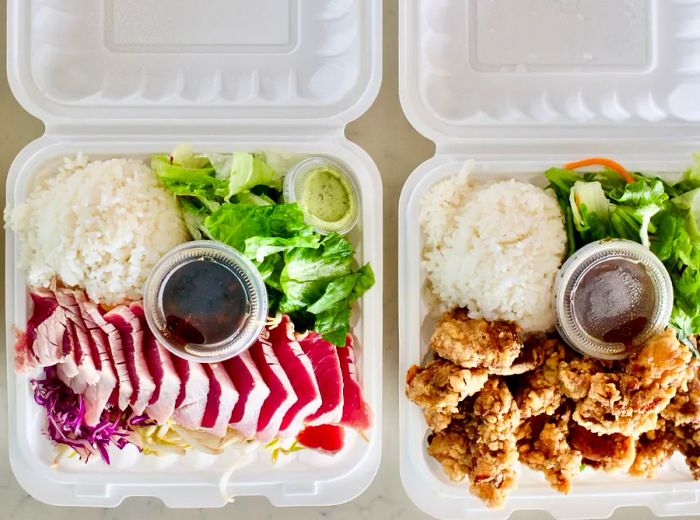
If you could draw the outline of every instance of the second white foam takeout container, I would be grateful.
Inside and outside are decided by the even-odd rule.
[[[427,428],[421,410],[405,397],[404,375],[409,367],[424,360],[437,317],[431,304],[421,263],[423,242],[419,219],[422,196],[437,182],[461,171],[467,161],[474,159],[473,180],[487,182],[513,178],[545,187],[545,169],[592,156],[610,156],[632,170],[664,173],[682,171],[692,163],[691,152],[700,150],[700,0],[553,1],[549,0],[416,0],[400,4],[400,94],[403,110],[415,128],[436,143],[436,155],[418,167],[407,180],[400,198],[399,224],[400,426],[400,469],[402,482],[411,500],[424,511],[440,519],[479,518],[504,519],[519,510],[543,510],[560,519],[607,518],[617,507],[645,505],[659,516],[686,515],[700,513],[700,489],[678,454],[651,480],[585,470],[573,481],[573,491],[567,496],[553,491],[542,475],[519,465],[520,481],[502,510],[490,510],[469,492],[469,482],[452,483],[426,449]]]
[[[381,71],[381,2],[302,0],[210,0],[204,3],[184,0],[8,0],[8,75],[12,91],[23,107],[46,124],[46,134],[23,149],[12,164],[7,181],[7,207],[21,203],[42,176],[54,173],[64,157],[82,152],[91,158],[136,157],[146,160],[154,153],[168,152],[184,140],[197,151],[257,150],[327,156],[344,165],[359,188],[361,219],[349,237],[357,249],[358,263],[371,262],[377,281],[356,310],[353,327],[363,388],[375,418],[366,439],[349,430],[344,450],[333,457],[307,449],[271,463],[269,450],[261,449],[247,456],[223,486],[222,478],[234,463],[232,453],[215,456],[192,452],[185,456],[142,456],[133,446],[111,452],[111,466],[95,458],[85,464],[73,458],[51,467],[55,447],[43,436],[44,410],[34,403],[28,376],[13,373],[13,326],[24,328],[29,310],[25,276],[18,268],[18,245],[14,233],[6,233],[6,310],[10,462],[18,482],[36,499],[55,505],[115,506],[128,496],[154,496],[170,507],[214,507],[226,504],[226,496],[260,495],[279,506],[342,504],[358,495],[370,484],[379,466],[381,448],[382,270],[381,182],[378,170],[366,152],[343,137],[345,125],[366,111],[379,90]]]

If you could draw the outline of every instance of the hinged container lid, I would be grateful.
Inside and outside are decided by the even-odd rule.
[[[216,120],[315,121],[342,126],[368,109],[379,88],[381,73],[381,2],[337,0],[8,0],[8,76],[13,93],[26,110],[46,121],[90,123],[107,120]]]
[[[402,4],[400,16],[400,94],[406,116],[419,131],[437,142],[479,137],[649,137],[700,134],[700,26],[700,0],[472,0],[416,0]]]

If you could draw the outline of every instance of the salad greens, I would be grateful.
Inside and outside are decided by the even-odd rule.
[[[297,327],[316,331],[327,340],[339,346],[344,346],[350,329],[349,321],[352,304],[374,284],[374,275],[369,263],[357,269],[353,268],[354,248],[348,240],[336,233],[321,235],[305,222],[303,212],[297,204],[285,204],[280,198],[283,176],[273,167],[265,154],[238,152],[231,154],[194,154],[187,146],[180,146],[170,155],[156,155],[152,157],[152,167],[167,188],[178,196],[186,226],[194,239],[206,238],[220,241],[240,251],[257,266],[266,284],[270,311],[290,314]]]
[[[679,337],[695,349],[689,337],[700,333],[700,154],[694,154],[695,165],[684,173],[681,180],[673,185],[658,178],[640,173],[630,173],[632,182],[628,182],[616,171],[610,168],[600,172],[577,173],[568,169],[551,168],[545,172],[565,217],[568,242],[568,255],[588,243],[605,238],[622,238],[636,241],[650,248],[664,264],[670,275],[674,289],[674,306],[671,317],[671,325],[677,329]]]

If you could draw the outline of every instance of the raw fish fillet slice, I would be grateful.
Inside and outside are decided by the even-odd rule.
[[[181,391],[182,398],[178,397],[175,411],[172,418],[179,424],[185,427],[195,429],[201,426],[207,402],[209,390],[209,379],[204,369],[201,364],[185,360],[174,355],[172,359],[182,384]]]
[[[176,371],[170,354],[155,338],[148,326],[142,304],[138,302],[130,304],[130,309],[139,319],[143,332],[144,356],[155,385],[155,389],[145,410],[148,416],[160,424],[164,423],[173,415],[176,401],[179,395],[181,384],[180,379]]]
[[[367,430],[371,425],[371,411],[364,399],[355,362],[352,337],[348,334],[345,347],[339,347],[336,349],[340,363],[343,377],[343,389],[344,401],[343,412],[340,424],[360,430]]]
[[[94,385],[87,388],[84,394],[86,407],[85,420],[87,424],[92,426],[98,423],[102,412],[119,384],[109,352],[107,334],[93,319],[87,308],[89,304],[85,299],[76,295],[76,300],[87,330],[92,340],[92,345],[94,346],[93,359],[99,374],[99,381]]]
[[[17,334],[17,339],[15,347],[15,371],[22,372],[37,366],[52,366],[63,361],[67,353],[64,348],[65,322],[65,313],[58,303],[53,292],[47,289],[39,289],[29,294],[33,304],[33,311],[28,320],[26,332]]]
[[[126,359],[128,372],[134,389],[130,403],[135,414],[139,415],[143,413],[155,390],[155,385],[148,369],[143,350],[143,333],[139,319],[128,307],[121,305],[111,310],[104,316],[105,320],[111,323],[119,330]]]
[[[76,373],[70,380],[68,384],[77,394],[83,394],[89,386],[97,384],[100,376],[94,358],[94,348],[92,344],[92,339],[88,331],[74,292],[62,289],[55,292],[59,304],[63,309],[70,324],[69,330],[73,348],[70,357]]]
[[[288,378],[281,366],[272,346],[261,336],[249,350],[252,357],[263,379],[270,390],[268,397],[262,405],[257,427],[257,438],[263,442],[269,442],[277,435],[284,416],[297,399],[296,395]]]
[[[318,410],[322,402],[311,361],[294,338],[294,332],[293,325],[288,317],[284,315],[276,327],[269,329],[269,340],[277,357],[295,392],[297,399],[285,414],[280,426],[279,438],[287,438],[296,436],[303,427],[306,418]]]
[[[318,410],[306,418],[306,422],[311,425],[334,424],[341,421],[343,410],[343,379],[339,360],[335,345],[323,339],[319,334],[312,332],[299,340],[299,344],[311,361],[315,377],[318,384],[322,402]]]
[[[80,349],[76,335],[74,324],[65,316],[65,330],[63,340],[63,348],[65,355],[64,359],[56,365],[58,378],[67,386],[71,387],[71,382],[79,373],[78,364],[81,356]]]
[[[207,403],[202,421],[201,427],[220,437],[224,436],[227,430],[230,417],[233,409],[238,399],[238,394],[229,376],[224,367],[221,363],[205,363],[204,368],[209,378],[209,391]]]
[[[257,430],[257,426],[262,406],[270,393],[270,389],[266,385],[249,352],[245,351],[238,356],[223,362],[224,366],[239,394],[239,398],[235,405],[230,418],[230,425],[246,437],[254,437]]]
[[[98,306],[94,303],[86,300],[83,304],[85,314],[85,318],[91,320],[104,334],[107,341],[108,355],[112,364],[113,370],[118,382],[117,397],[117,404],[120,410],[125,410],[129,404],[132,396],[134,392],[133,387],[129,374],[121,336],[116,327],[105,320]]]

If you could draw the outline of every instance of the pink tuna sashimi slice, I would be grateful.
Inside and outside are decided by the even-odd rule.
[[[70,326],[68,328],[72,340],[71,363],[71,372],[74,368],[75,374],[67,384],[72,388],[75,393],[83,394],[89,386],[97,384],[100,376],[94,360],[95,355],[91,337],[88,331],[77,301],[76,294],[81,297],[80,293],[75,293],[68,290],[62,289],[55,292],[59,305],[63,308]],[[59,365],[58,370],[60,375],[64,365]]]
[[[269,341],[298,398],[286,413],[280,425],[279,437],[284,438],[296,436],[303,427],[306,418],[318,410],[322,402],[317,382],[315,378],[311,361],[294,338],[293,324],[287,316],[283,315],[277,326],[269,330]]]
[[[209,388],[209,379],[204,369],[201,364],[185,360],[176,356],[172,356],[173,363],[180,378],[181,382],[180,394],[176,403],[176,408],[172,418],[179,424],[188,428],[198,428],[201,426],[208,398]]]
[[[126,306],[122,305],[113,309],[104,315],[105,320],[115,326],[119,332],[122,339],[122,345],[127,363],[128,374],[134,390],[131,396],[130,403],[135,414],[139,415],[143,413],[151,398],[155,389],[155,385],[148,369],[143,350],[143,333],[139,319]]]
[[[66,328],[66,320],[65,313],[58,303],[53,292],[47,289],[40,289],[30,294],[33,305],[33,311],[27,322],[27,329],[25,333],[19,333],[15,350],[15,369],[19,372],[38,366],[52,366],[63,361],[68,353],[70,348],[65,338]]]
[[[74,324],[65,316],[65,331],[63,339],[63,349],[66,354],[64,358],[60,363],[56,365],[58,378],[67,386],[70,387],[71,380],[79,374],[78,366],[81,356],[80,347],[76,336]]]
[[[245,351],[238,356],[223,362],[226,369],[234,385],[239,393],[239,397],[232,412],[230,419],[230,425],[246,437],[253,437],[257,430],[258,421],[263,404],[270,394],[270,390],[264,381],[249,351]]]
[[[315,377],[318,384],[322,402],[318,410],[307,417],[306,422],[311,425],[334,424],[340,422],[343,412],[343,379],[339,360],[335,345],[325,340],[318,334],[314,332],[308,334],[299,341],[300,346],[309,358],[313,367]]]
[[[257,428],[257,438],[264,443],[271,440],[278,434],[280,425],[289,408],[296,402],[297,397],[287,376],[281,366],[270,343],[260,337],[249,350],[255,364],[270,392],[261,408]]]
[[[99,308],[95,303],[86,300],[82,303],[84,312],[85,319],[94,323],[103,333],[107,343],[108,356],[118,383],[117,398],[117,404],[120,410],[125,410],[129,404],[134,391],[132,383],[130,378],[121,335],[118,329],[113,325],[105,320]]]
[[[202,419],[201,427],[209,430],[215,435],[222,437],[226,434],[230,417],[233,409],[238,399],[238,393],[225,369],[221,363],[212,363],[203,365],[209,379],[209,392],[204,415]]]
[[[180,379],[175,369],[170,353],[161,345],[157,341],[148,326],[143,307],[141,303],[132,303],[129,308],[139,319],[143,332],[144,356],[155,385],[155,389],[146,409],[147,415],[160,424],[165,423],[174,413],[175,405],[180,393],[181,384]]]
[[[111,396],[117,387],[118,381],[110,355],[107,334],[95,321],[93,317],[94,312],[100,313],[97,309],[89,311],[87,306],[94,305],[82,298],[76,296],[76,300],[87,330],[92,340],[92,344],[94,348],[93,359],[99,374],[99,381],[94,385],[87,388],[84,394],[86,406],[85,420],[88,425],[93,426],[99,422],[100,416]]]
[[[340,424],[360,430],[365,430],[369,428],[371,424],[371,411],[364,399],[362,389],[359,380],[357,368],[354,356],[352,337],[348,335],[346,341],[346,347],[337,347],[337,352],[341,367],[341,371],[343,376],[343,391],[344,401],[343,412]]]

